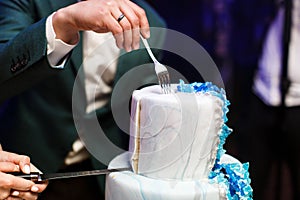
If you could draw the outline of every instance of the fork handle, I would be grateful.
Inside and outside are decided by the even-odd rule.
[[[158,62],[154,55],[153,54],[153,53],[150,48],[147,40],[144,38],[143,37],[141,34],[140,36],[144,45],[145,46],[148,53],[154,63],[157,63]]]

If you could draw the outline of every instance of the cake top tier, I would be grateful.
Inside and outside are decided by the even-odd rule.
[[[132,118],[130,127],[131,129],[130,152],[132,152],[132,167],[136,173],[155,178],[185,180],[192,180],[207,179],[218,155],[223,153],[218,150],[221,141],[220,138],[226,119],[227,103],[225,92],[210,83],[205,83],[185,84],[182,82],[178,85],[172,85],[174,92],[171,94],[162,94],[159,86],[151,86],[138,90],[133,93],[131,112]]]
[[[159,86],[152,86],[138,90],[133,93],[131,112],[132,118],[130,126],[131,137],[130,141],[131,163],[134,172],[139,174],[157,179],[194,180],[200,181],[204,179],[208,179],[213,183],[217,183],[226,189],[226,195],[229,200],[234,199],[252,199],[252,192],[248,170],[248,164],[235,163],[223,164],[219,161],[225,152],[223,146],[227,137],[232,131],[226,124],[229,101],[226,98],[225,90],[221,89],[209,82],[186,84],[181,80],[179,84],[173,85],[173,93],[169,94],[162,94]]]

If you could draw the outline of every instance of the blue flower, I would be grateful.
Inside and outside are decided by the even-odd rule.
[[[226,94],[225,90],[219,88],[215,85],[210,82],[185,84],[183,80],[181,80],[177,88],[179,92],[192,93],[198,93],[202,92],[204,93],[208,93],[219,98],[223,101],[223,119],[224,123],[221,130],[219,134],[219,142],[217,151],[216,160],[213,168],[208,178],[210,179],[210,183],[217,183],[226,189],[227,193],[227,200],[252,200],[253,191],[250,185],[251,181],[248,170],[249,170],[249,163],[242,164],[240,163],[220,163],[220,159],[226,152],[223,147],[225,143],[227,137],[231,134],[232,130],[225,124],[228,120],[227,116],[226,116],[229,110],[228,107],[230,103],[226,98]]]

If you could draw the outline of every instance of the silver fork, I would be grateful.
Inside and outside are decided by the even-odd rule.
[[[157,60],[153,54],[153,53],[150,48],[148,43],[147,40],[140,35],[141,38],[143,43],[144,44],[149,55],[154,63],[155,67],[155,71],[157,75],[159,83],[162,89],[162,92],[166,94],[171,93],[171,91],[170,78],[169,73],[166,67],[158,61]]]

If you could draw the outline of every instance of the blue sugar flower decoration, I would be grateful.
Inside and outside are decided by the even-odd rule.
[[[226,116],[229,110],[228,107],[230,103],[226,98],[226,94],[224,89],[220,89],[215,85],[210,82],[185,84],[183,80],[181,80],[177,88],[178,92],[193,93],[208,93],[219,98],[223,101],[223,119],[224,123],[221,130],[219,134],[219,142],[217,150],[216,160],[213,168],[209,176],[210,182],[213,183],[217,183],[226,189],[227,193],[226,194],[228,200],[252,200],[253,193],[252,189],[250,185],[251,181],[248,170],[249,168],[249,163],[242,164],[240,163],[220,163],[220,159],[226,152],[223,147],[225,143],[227,137],[231,134],[232,130],[225,124],[228,120],[227,116]]]

